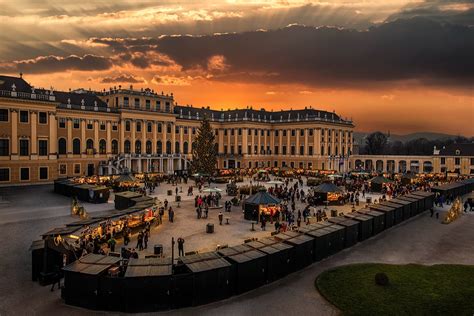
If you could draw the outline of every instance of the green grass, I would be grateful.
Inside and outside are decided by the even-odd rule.
[[[326,299],[340,309],[344,315],[474,315],[474,266],[452,265],[436,265],[432,266],[412,265],[359,264],[355,265],[344,266],[323,272],[315,281],[315,286]],[[382,287],[375,284],[375,275],[378,271],[386,273],[390,282],[388,286]]]

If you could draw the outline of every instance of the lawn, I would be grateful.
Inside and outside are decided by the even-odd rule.
[[[432,266],[414,265],[357,264],[340,267],[323,272],[315,281],[315,286],[326,299],[342,311],[344,315],[474,315],[474,266],[452,265],[436,265]],[[387,287],[375,285],[375,274],[380,272],[387,273],[390,283]]]

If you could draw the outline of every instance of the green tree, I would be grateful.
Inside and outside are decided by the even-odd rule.
[[[194,173],[202,173],[212,175],[215,169],[217,162],[217,151],[215,145],[215,136],[214,132],[211,127],[207,116],[204,116],[195,139],[195,145],[192,150],[192,154],[191,171]]]

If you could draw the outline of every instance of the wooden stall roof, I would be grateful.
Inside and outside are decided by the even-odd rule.
[[[97,275],[108,269],[113,266],[119,263],[121,259],[117,257],[108,256],[95,254],[89,254],[85,256],[64,267],[63,270],[65,271],[84,274],[93,275]]]
[[[199,253],[187,256],[183,256],[179,257],[179,261],[180,261],[185,264],[189,264],[204,261],[216,259],[220,258],[220,256],[215,252],[207,252],[203,253]]]
[[[266,256],[265,255],[265,254],[257,250],[251,250],[244,253],[241,253],[233,255],[226,257],[238,263],[242,263],[246,262]]]
[[[44,248],[44,242],[45,244],[44,240],[35,240],[35,242],[34,240],[30,246],[29,251],[31,251]]]
[[[411,194],[416,196],[429,197],[434,195],[434,193],[433,192],[421,191],[413,191]]]
[[[144,258],[140,259],[130,259],[126,270],[125,277],[137,277],[160,276],[165,276],[172,275],[172,271],[171,258]]]
[[[286,231],[281,234],[284,234],[293,238],[294,237],[300,236],[301,234],[300,232],[290,231]]]
[[[142,196],[138,197],[135,197],[131,198],[131,200],[137,202],[135,203],[146,202],[152,202],[152,203],[154,202],[154,198],[147,196]]]
[[[391,207],[391,208],[396,209],[400,208],[400,204],[398,204],[393,202],[387,201],[383,201],[385,202],[381,202],[380,205]]]
[[[206,260],[202,261],[199,261],[191,263],[186,263],[186,265],[191,271],[195,273],[207,271],[221,268],[230,267],[231,265],[230,263],[222,258],[217,258],[215,259]]]
[[[315,239],[307,235],[299,235],[299,236],[286,240],[286,242],[292,244],[296,245],[303,244],[307,242],[312,241]]]
[[[84,226],[93,224],[101,221],[101,218],[97,218],[93,217],[95,218],[81,220],[66,224],[66,226]]]
[[[338,224],[334,224],[323,228],[322,229],[330,230],[334,231],[343,230],[345,229],[345,227]]]
[[[386,211],[390,211],[394,210],[394,208],[393,206],[377,204],[372,204],[374,205],[370,205],[370,209],[375,210]]]
[[[262,248],[267,246],[267,245],[259,241],[252,241],[245,244],[248,245],[248,246],[253,248],[256,249]]]
[[[270,246],[280,251],[290,249],[292,248],[292,246],[281,242],[277,243],[276,243]]]
[[[252,248],[246,244],[242,244],[244,245],[241,245],[230,247],[220,249],[217,251],[220,255],[225,256],[230,256],[238,254],[247,252],[251,250],[252,250]]]
[[[453,183],[449,183],[438,186],[433,187],[432,190],[443,191],[445,191],[460,187],[464,185],[464,184],[459,182],[455,182]]]
[[[268,237],[264,237],[266,238],[260,238],[257,240],[266,245],[272,245],[278,242],[278,240],[277,242],[274,238]]]
[[[366,210],[362,209],[363,210],[358,210],[357,213],[369,216],[373,216],[374,217],[384,215],[384,213],[382,212],[370,209]]]
[[[80,228],[76,226],[68,226],[64,227],[61,227],[55,228],[41,235],[44,237],[48,236],[63,235],[68,235],[80,230]]]
[[[142,196],[142,194],[136,192],[128,191],[123,191],[125,192],[121,192],[115,193],[115,196],[118,196],[131,199],[133,198],[137,198]]]
[[[328,221],[339,225],[347,227],[356,225],[360,224],[356,221],[343,217],[331,217],[333,218],[329,218]]]
[[[402,198],[404,197],[396,197],[398,198],[391,199],[390,202],[403,205],[409,205],[413,203],[415,201],[409,201],[405,199]]]
[[[363,214],[356,212],[352,212],[354,213],[350,213],[343,215],[346,217],[350,219],[353,219],[359,221],[367,221],[372,219],[371,217],[364,214]]]

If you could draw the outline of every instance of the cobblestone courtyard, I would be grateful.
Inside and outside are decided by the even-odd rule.
[[[421,263],[425,264],[446,263],[474,264],[474,246],[472,242],[474,235],[474,215],[470,214],[464,216],[450,225],[442,225],[427,212],[353,247],[271,284],[234,298],[200,307],[167,312],[165,314],[253,315],[260,314],[296,314],[329,315],[337,313],[314,289],[314,280],[317,275],[328,268],[345,264],[361,262],[402,263]],[[0,268],[2,272],[0,279],[0,315],[29,315],[34,314],[67,315],[95,314],[90,311],[65,305],[60,298],[60,291],[51,292],[48,287],[42,287],[31,281],[31,258],[28,248],[33,240],[39,239],[40,234],[50,229],[77,220],[70,216],[70,199],[56,194],[52,193],[52,185],[31,187],[0,188],[0,233],[3,243],[0,253]],[[193,205],[192,197],[183,196],[184,200],[176,211],[176,223],[169,223],[165,217],[164,224],[153,229],[147,252],[152,252],[153,244],[160,243],[164,245],[165,255],[170,255],[170,240],[181,236],[185,238],[185,251],[197,250],[202,251],[215,249],[218,244],[234,245],[242,243],[244,239],[269,235],[272,227],[263,233],[257,226],[255,232],[250,231],[250,222],[244,220],[240,208],[234,207],[229,215],[230,225],[219,226],[217,218],[218,210],[210,210],[208,220],[197,220]],[[83,204],[89,213],[113,209],[113,196],[108,204]],[[205,233],[205,226],[208,222],[215,223],[216,232],[211,235]],[[171,185],[163,185],[157,189],[157,196],[161,199],[165,199],[164,193]],[[183,183],[183,191],[187,190]]]

